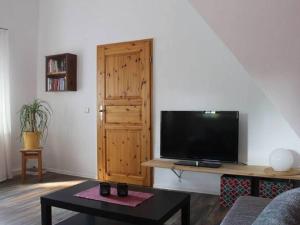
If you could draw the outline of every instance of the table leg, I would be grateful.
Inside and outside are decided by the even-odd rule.
[[[25,182],[26,170],[26,155],[25,157],[24,153],[22,153],[22,175],[21,173],[22,179],[23,184]]]
[[[181,211],[181,215],[182,225],[190,225],[190,199],[189,199],[186,204],[182,207]]]
[[[41,203],[41,215],[42,225],[52,225],[52,219],[51,206],[47,205],[48,204]]]
[[[38,165],[39,177],[39,181],[42,181],[42,175],[43,177],[42,170],[42,156],[41,151],[38,155]]]

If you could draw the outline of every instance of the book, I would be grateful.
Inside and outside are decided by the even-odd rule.
[[[62,91],[66,90],[66,79],[64,78],[48,78],[47,83],[47,87],[48,91]]]
[[[54,73],[61,73],[66,71],[66,59],[60,60],[53,59],[49,59],[48,64],[48,72],[49,74]]]

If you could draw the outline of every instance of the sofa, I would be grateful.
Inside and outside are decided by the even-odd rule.
[[[223,220],[221,225],[300,225],[300,188],[296,188],[285,192],[279,195],[275,198],[273,200],[269,199],[251,196],[243,196],[238,198],[233,205]]]
[[[223,220],[221,224],[222,225],[252,225],[258,216],[271,201],[272,200],[264,198],[249,196],[243,196],[238,198]]]

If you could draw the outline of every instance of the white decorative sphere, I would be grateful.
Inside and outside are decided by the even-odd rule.
[[[290,150],[284,149],[275,149],[271,154],[269,158],[269,162],[274,171],[282,172],[287,171],[289,171],[292,167],[294,162],[294,158],[292,153]]]

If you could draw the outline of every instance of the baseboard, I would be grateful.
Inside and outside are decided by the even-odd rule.
[[[74,171],[63,170],[51,168],[45,168],[45,170],[51,172],[61,174],[67,175],[80,177],[84,178],[97,179],[97,176],[94,174],[82,173]],[[16,176],[21,174],[21,169],[19,168],[15,169],[13,169],[12,172],[13,176]]]
[[[50,168],[46,168],[47,171],[55,173],[67,175],[80,177],[84,178],[97,179],[97,178],[96,174],[83,173],[75,171],[71,171],[58,169]]]
[[[154,188],[170,190],[180,191],[187,192],[201,193],[215,195],[220,195],[220,192],[210,191],[212,190],[206,191],[208,190],[199,191],[199,189],[188,188],[184,187],[177,187],[177,188],[173,186],[167,186],[163,184],[155,183],[153,185]]]

